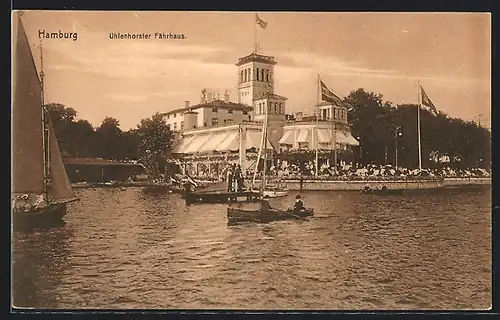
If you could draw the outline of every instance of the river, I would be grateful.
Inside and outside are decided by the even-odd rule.
[[[194,205],[187,207],[178,194],[149,193],[139,188],[119,189],[77,189],[80,201],[70,205],[64,225],[45,230],[13,233],[13,297],[15,306],[40,308],[145,309],[308,309],[339,310],[486,309],[491,306],[491,189],[481,187],[415,191],[409,191],[399,196],[362,195],[356,192],[303,192],[305,205],[315,209],[315,217],[307,221],[285,221],[263,224],[226,225],[226,205]],[[292,204],[295,193],[290,193],[286,198],[271,199],[271,206],[287,207]]]

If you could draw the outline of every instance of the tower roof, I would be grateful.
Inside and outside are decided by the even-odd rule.
[[[250,62],[257,62],[274,65],[277,64],[277,63],[272,56],[261,55],[256,53],[253,53],[249,55],[241,58],[239,58],[238,63],[235,65],[239,66]]]

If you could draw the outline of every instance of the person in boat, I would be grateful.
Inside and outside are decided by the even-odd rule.
[[[302,199],[300,195],[297,195],[295,198],[295,202],[293,207],[293,211],[295,212],[299,212],[305,209]]]
[[[265,195],[262,200],[261,202],[260,209],[262,211],[268,211],[273,210],[269,203],[269,196],[267,195]]]

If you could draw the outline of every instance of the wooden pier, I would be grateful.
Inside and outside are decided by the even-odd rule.
[[[189,192],[184,195],[184,197],[186,204],[205,203],[224,203],[247,202],[256,202],[259,200],[260,194],[255,192],[249,191],[236,192],[218,191],[199,191],[197,192]]]

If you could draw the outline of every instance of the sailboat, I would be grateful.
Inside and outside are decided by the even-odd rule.
[[[14,227],[33,226],[60,221],[67,211],[67,204],[78,200],[70,184],[64,165],[53,126],[48,113],[44,106],[43,69],[43,59],[41,55],[41,72],[39,77],[31,49],[20,16],[13,20],[13,68],[12,95],[13,99],[12,110],[12,216]]]
[[[269,185],[266,179],[267,159],[268,151],[267,153],[268,131],[268,108],[265,108],[265,119],[264,119],[260,145],[257,159],[255,165],[253,178],[252,183],[252,187],[255,183],[258,169],[258,165],[260,161],[262,156],[264,160],[263,166],[262,179],[261,183],[260,190],[256,190],[252,188],[252,192],[261,193],[262,197],[267,196],[271,198],[282,197],[287,195],[289,191],[280,184],[276,186]],[[262,151],[264,151],[264,155],[262,155]]]

